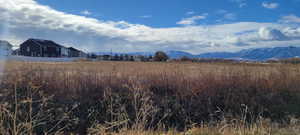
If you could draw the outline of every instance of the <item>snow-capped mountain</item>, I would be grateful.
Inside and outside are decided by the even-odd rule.
[[[241,51],[241,58],[244,58],[256,60],[260,60],[277,59],[284,59],[288,58],[299,57],[300,55],[300,47],[294,47],[290,46],[292,47],[283,47],[267,48],[253,49],[249,50]]]
[[[207,53],[197,55],[198,58],[215,58],[234,59],[242,59],[249,60],[262,61],[270,59],[283,59],[296,57],[300,57],[300,47],[295,47],[292,46],[288,47],[283,47],[265,48],[260,48],[243,50],[238,52],[232,53],[225,52]]]
[[[187,52],[181,51],[166,51],[166,54],[171,58],[176,59],[186,56],[184,57],[195,58],[196,56],[191,54]]]

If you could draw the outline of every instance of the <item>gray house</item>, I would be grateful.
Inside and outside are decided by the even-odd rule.
[[[20,51],[20,55],[26,56],[37,57],[84,57],[86,56],[85,53],[72,47],[68,48],[58,44],[50,40],[33,39],[29,39],[22,44],[21,43],[19,53]]]
[[[62,52],[64,47],[54,42],[49,40],[33,39],[28,39],[28,40],[21,44],[20,47],[20,54],[24,56],[39,57],[63,57],[63,53]]]
[[[0,55],[3,56],[7,56],[12,54],[12,46],[9,42],[0,40]]]

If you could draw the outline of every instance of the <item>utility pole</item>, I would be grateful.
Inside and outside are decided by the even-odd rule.
[[[110,60],[112,60],[113,54],[113,52],[111,48],[110,56]]]

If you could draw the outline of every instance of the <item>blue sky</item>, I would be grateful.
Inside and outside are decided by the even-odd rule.
[[[192,53],[200,53],[216,51],[237,51],[242,49],[266,47],[285,46],[300,46],[300,0],[84,0],[7,0],[0,0],[0,40],[7,40],[17,46],[25,40],[29,38],[36,38],[49,39],[68,46],[73,46],[88,51],[108,51],[112,50],[120,52],[150,51],[165,50],[173,50],[186,51]]]
[[[38,2],[44,5],[47,5],[55,9],[68,13],[82,15],[81,12],[86,11],[90,12],[90,15],[85,15],[87,16],[103,20],[120,21],[125,21],[136,24],[142,24],[153,27],[175,27],[177,26],[176,22],[183,18],[185,18],[197,15],[208,14],[206,19],[197,21],[197,24],[207,25],[212,24],[236,22],[275,22],[282,16],[292,14],[300,16],[300,0],[274,0],[270,1],[262,0],[122,0],[88,0],[83,3],[82,0],[38,0]],[[272,10],[262,6],[263,2],[268,3],[275,3],[279,5]],[[232,18],[224,18],[224,14],[233,14]]]

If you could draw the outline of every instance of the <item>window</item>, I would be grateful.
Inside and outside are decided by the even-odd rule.
[[[27,50],[27,52],[30,52],[30,47],[28,45]]]

